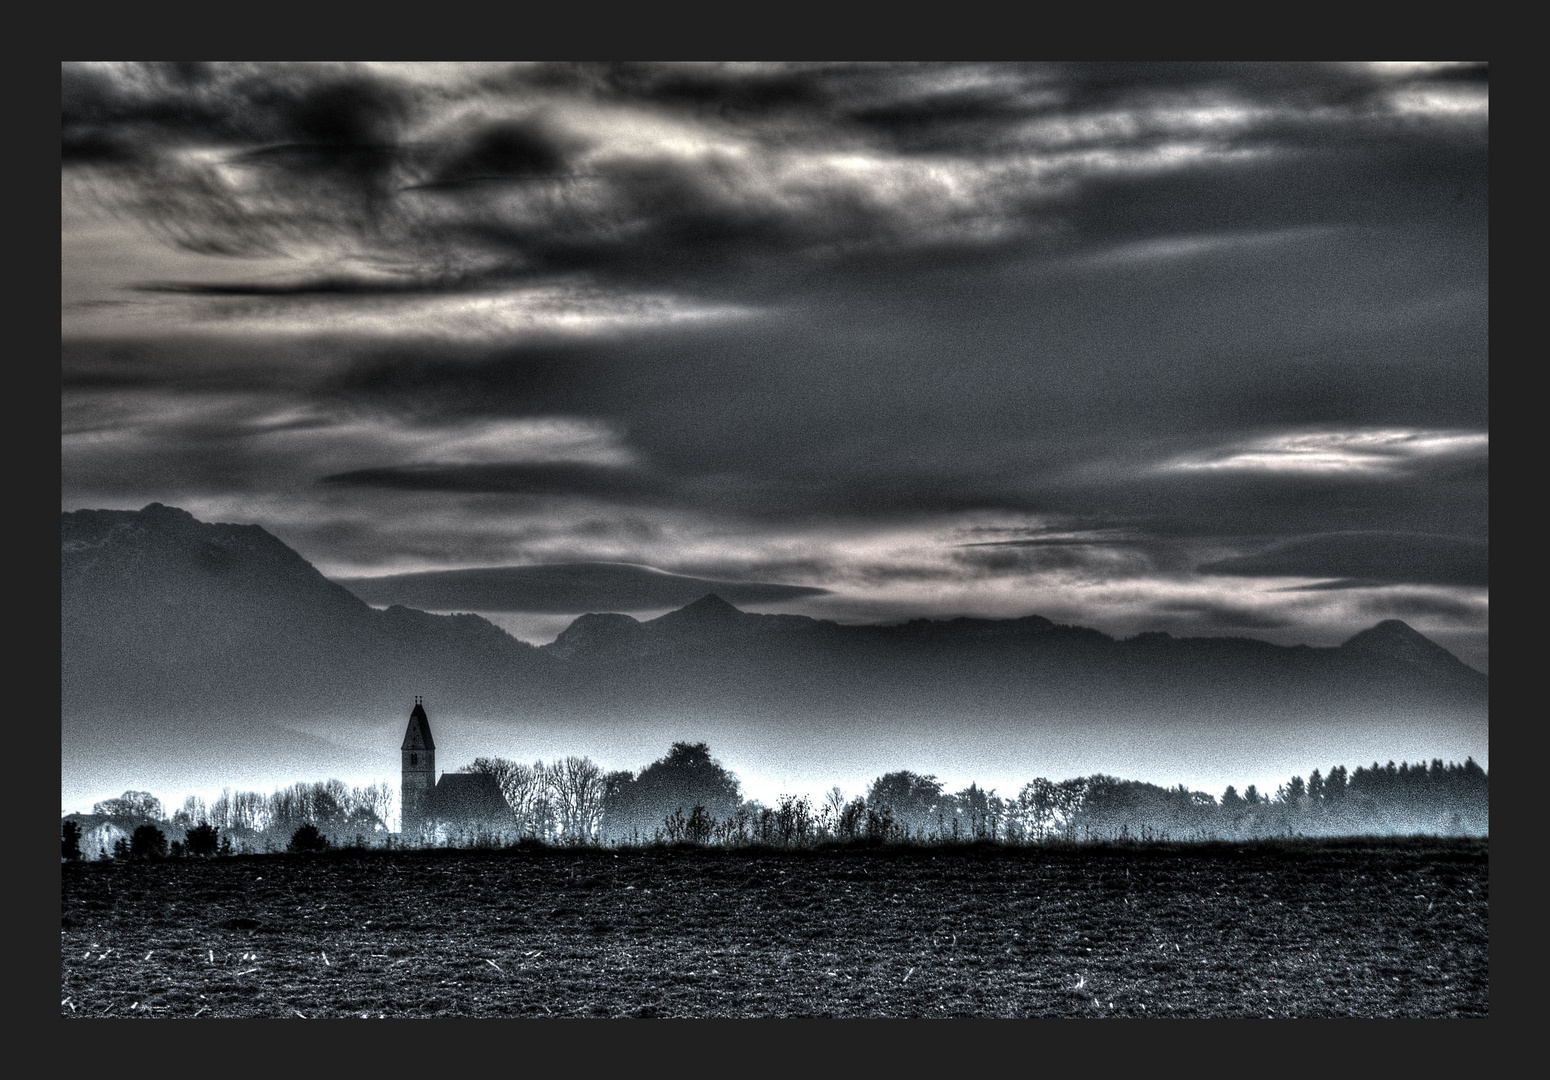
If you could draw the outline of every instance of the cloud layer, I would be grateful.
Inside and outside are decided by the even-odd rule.
[[[1120,632],[1152,628],[1334,642],[1399,605],[1427,612],[1415,625],[1485,664],[1488,439],[1487,74],[1483,65],[1065,64],[65,65],[62,71],[63,500],[67,508],[171,503],[212,519],[262,522],[336,577],[619,562],[697,577],[828,590],[790,597],[785,609],[856,619],[1039,612]],[[585,594],[588,607],[624,607],[633,587],[623,582]]]

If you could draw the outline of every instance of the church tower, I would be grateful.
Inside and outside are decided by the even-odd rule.
[[[409,720],[402,748],[401,829],[404,834],[416,831],[427,822],[436,781],[435,764],[435,747],[425,710],[418,695]]]

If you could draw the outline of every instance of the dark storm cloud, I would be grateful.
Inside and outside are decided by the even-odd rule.
[[[323,377],[321,392],[344,400],[359,399],[388,409],[412,405],[423,410],[467,414],[507,415],[524,411],[556,411],[588,404],[593,409],[612,404],[617,382],[628,375],[629,360],[616,345],[546,343],[498,349],[421,345],[360,350],[336,372]]]
[[[312,295],[385,296],[430,292],[446,292],[464,287],[464,283],[456,280],[429,281],[425,280],[367,280],[344,278],[320,278],[302,281],[264,283],[260,282],[208,283],[192,282],[148,282],[136,287],[143,292],[215,296],[291,297]]]
[[[1311,577],[1341,579],[1337,584],[1346,587],[1376,583],[1408,583],[1488,587],[1488,547],[1485,541],[1457,537],[1407,533],[1355,532],[1316,535],[1279,542],[1257,553],[1211,562],[1200,567],[1201,572],[1247,576]]]
[[[681,606],[713,593],[734,604],[759,604],[827,594],[825,589],[750,581],[704,579],[629,564],[589,563],[460,570],[337,580],[371,604],[401,604],[421,609],[551,613],[637,611]]]
[[[103,166],[109,179],[136,191],[126,196],[139,219],[167,239],[191,251],[229,255],[269,251],[332,233],[352,244],[402,231],[388,204],[396,189],[396,173],[412,150],[401,143],[401,129],[412,108],[412,96],[392,81],[298,65],[66,65],[62,70],[62,158],[64,165]],[[221,168],[241,168],[250,182],[236,187],[224,181]]]
[[[272,153],[303,173],[340,167],[352,170],[373,151],[392,154],[412,106],[412,95],[396,81],[307,65],[205,64],[155,64],[107,65],[66,63],[62,68],[62,153],[67,165],[78,157],[78,145],[111,138],[135,149],[140,160],[192,146],[214,145],[249,152]]]
[[[762,70],[711,64],[692,68],[637,62],[605,63],[543,64],[516,78],[535,86],[561,87],[612,98],[646,102],[708,112],[718,116],[747,116],[794,110],[827,113],[832,107],[834,92],[826,86],[832,81],[834,69],[824,65],[802,65]]]
[[[499,122],[475,127],[460,141],[449,140],[438,160],[432,162],[432,176],[419,186],[429,188],[562,177],[570,172],[569,159],[572,152],[580,147],[578,141],[557,132],[539,117],[519,121]]]
[[[633,470],[568,463],[514,463],[506,464],[432,465],[360,469],[328,475],[320,479],[323,484],[410,491],[432,491],[518,495],[557,495],[632,497],[654,495],[664,490],[661,481]]]
[[[1020,247],[1055,226],[1090,236],[1305,220],[1311,211],[1392,208],[1396,192],[1446,189],[1462,213],[1478,213],[1483,166],[1476,135],[1395,114],[1394,79],[1329,65],[803,65],[780,67],[633,64],[514,69],[509,78],[455,87],[426,87],[374,70],[316,65],[66,66],[62,101],[65,161],[144,183],[142,212],[191,249],[234,252],[310,239],[328,228],[365,257],[412,279],[472,282],[559,271],[582,271],[630,280],[703,279],[716,268],[778,257],[830,265],[836,257],[890,258]],[[567,102],[652,110],[668,122],[699,122],[710,142],[699,152],[609,152],[610,141],[586,128]],[[1200,158],[1177,168],[1139,164],[1148,153],[1177,145]],[[433,123],[451,105],[485,112],[486,118]],[[1437,80],[1421,72],[1402,83],[1416,94]],[[872,160],[864,181],[846,162]]]

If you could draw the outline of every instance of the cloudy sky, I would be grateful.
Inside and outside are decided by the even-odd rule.
[[[527,641],[546,642],[583,610],[663,611],[713,579],[749,608],[855,621],[1036,613],[1125,635],[1151,629],[1330,645],[1382,618],[1401,617],[1480,668],[1487,668],[1487,74],[1484,65],[544,65],[65,65],[62,90],[62,508],[180,505],[202,519],[261,523],[334,578],[438,573],[376,584],[430,610],[479,610]]]

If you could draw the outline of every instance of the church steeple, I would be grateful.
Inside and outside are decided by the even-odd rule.
[[[427,716],[420,698],[416,696],[402,745],[401,827],[404,834],[417,831],[428,822],[436,781],[435,766],[435,746]]]
[[[406,750],[423,750],[434,751],[435,747],[426,713],[420,697],[416,696],[402,748]]]

